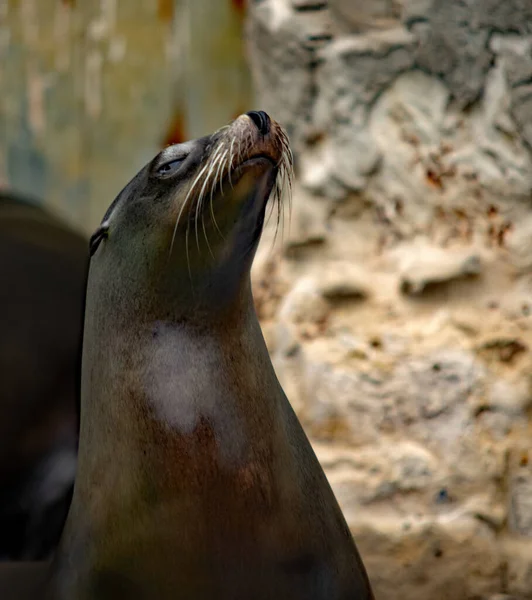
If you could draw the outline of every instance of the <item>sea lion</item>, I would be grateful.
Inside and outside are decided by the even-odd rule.
[[[241,600],[365,600],[373,598],[368,578],[344,518],[323,471],[275,375],[253,305],[250,270],[263,227],[268,199],[280,194],[282,176],[291,173],[291,155],[284,130],[264,112],[249,112],[210,136],[165,148],[131,180],[112,204],[92,239],[87,295],[82,365],[81,422],[77,476],[70,512],[54,562],[50,596],[56,600],[122,599]]]
[[[46,594],[46,590],[50,575],[50,563],[46,561],[25,562],[19,561],[6,562],[0,563],[0,598],[3,600],[43,600]]]
[[[87,239],[63,221],[32,200],[9,191],[0,192],[0,302],[1,327],[0,344],[0,551],[0,560],[33,560],[47,557],[56,549],[68,511],[74,480],[77,450],[79,378],[85,288],[89,258]]]

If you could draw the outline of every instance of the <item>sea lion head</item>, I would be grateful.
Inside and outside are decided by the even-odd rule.
[[[148,288],[150,294],[171,298],[172,305],[195,310],[221,308],[231,302],[247,286],[251,265],[264,223],[269,197],[276,198],[280,212],[282,191],[292,172],[292,157],[286,134],[280,125],[262,111],[253,111],[243,115],[211,135],[165,148],[130,181],[111,205],[91,240],[91,272],[98,271],[108,287],[116,288],[121,300],[124,296],[135,297],[140,303]]]

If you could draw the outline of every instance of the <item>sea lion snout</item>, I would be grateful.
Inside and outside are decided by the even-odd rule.
[[[251,111],[246,114],[253,122],[257,127],[262,136],[268,135],[270,131],[270,127],[271,121],[269,115],[263,111]]]
[[[292,158],[289,149],[289,144],[287,136],[281,126],[263,110],[246,112],[237,117],[228,127],[222,130],[213,147],[220,146],[235,150],[230,163],[232,170],[237,169],[244,163],[258,157],[266,158],[277,168],[283,161],[286,167],[291,169]]]

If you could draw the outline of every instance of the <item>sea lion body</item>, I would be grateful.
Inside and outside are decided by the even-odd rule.
[[[281,128],[263,113],[249,113],[211,136],[164,150],[130,182],[112,205],[95,237],[88,284],[83,355],[80,448],[73,501],[56,560],[51,597],[60,600],[119,599],[254,600],[364,600],[373,598],[364,567],[327,479],[276,377],[253,306],[249,271],[262,229],[267,201],[288,158],[287,142]]]
[[[58,543],[70,503],[76,465],[78,422],[79,374],[85,288],[89,258],[87,240],[44,208],[12,193],[2,192],[0,196],[0,311],[2,315],[0,345],[0,560],[34,560],[50,556]]]
[[[46,561],[25,562],[21,561],[0,562],[0,598],[3,600],[43,600],[50,575],[50,563]]]

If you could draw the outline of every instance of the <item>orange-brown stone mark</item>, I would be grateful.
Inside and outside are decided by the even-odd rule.
[[[66,6],[73,8],[74,7],[76,3],[75,0],[62,0],[62,3]]]
[[[497,237],[497,242],[500,247],[505,247],[507,235],[513,230],[513,224],[510,222],[504,222],[498,232]]]
[[[443,184],[442,180],[441,175],[437,173],[433,170],[432,169],[428,169],[426,173],[427,180],[429,184],[441,190],[443,190]]]
[[[163,140],[163,147],[175,144],[183,143],[188,139],[186,135],[185,128],[185,121],[183,112],[179,109],[175,114],[167,131]]]
[[[246,0],[230,0],[230,2],[235,11],[242,17],[245,15],[246,4]]]
[[[174,17],[174,0],[158,0],[158,16],[161,21],[168,23],[172,21]]]

